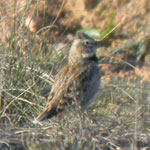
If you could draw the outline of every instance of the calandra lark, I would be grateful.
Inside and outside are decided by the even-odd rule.
[[[88,108],[90,104],[94,101],[96,97],[101,84],[101,79],[100,70],[98,64],[98,59],[96,56],[96,49],[101,46],[105,46],[107,44],[104,42],[100,41],[96,41],[83,32],[79,32],[76,37],[76,38],[73,42],[73,43],[69,52],[68,60],[68,64],[63,67],[59,72],[56,77],[49,96],[48,105],[46,109],[43,113],[41,113],[37,119],[37,121],[43,121],[43,120],[51,118],[56,115],[60,112],[64,110],[66,106],[72,104],[72,103],[77,104],[84,110]]]

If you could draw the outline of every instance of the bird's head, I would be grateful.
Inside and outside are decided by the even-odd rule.
[[[74,63],[81,62],[85,60],[91,59],[92,57],[96,56],[96,49],[101,46],[106,46],[106,43],[101,41],[97,41],[90,37],[86,34],[82,32],[78,32],[76,36],[76,39],[74,40],[69,53],[69,63]]]

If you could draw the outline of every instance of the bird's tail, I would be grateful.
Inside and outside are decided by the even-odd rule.
[[[47,109],[39,115],[36,120],[39,122],[43,121],[49,118],[49,111]]]
[[[52,119],[51,118],[59,113],[56,108],[53,108],[51,109],[48,108],[38,116],[36,120],[39,122],[41,122],[48,119]]]

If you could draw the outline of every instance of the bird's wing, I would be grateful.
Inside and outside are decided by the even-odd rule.
[[[87,69],[85,66],[79,67],[81,66],[68,67],[70,66],[65,66],[58,74],[57,76],[54,84],[51,91],[50,96],[48,103],[48,107],[49,106],[53,105],[53,107],[58,107],[56,108],[58,112],[62,110],[68,103],[71,104],[73,99],[73,97],[77,97],[78,93],[77,91],[81,90],[83,89],[79,89],[80,85],[80,77],[82,81],[82,77],[85,73]]]

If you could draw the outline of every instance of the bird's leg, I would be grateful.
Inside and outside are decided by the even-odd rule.
[[[59,120],[62,120],[64,124],[66,121],[66,119],[64,114],[62,113],[64,112],[61,112],[58,114]]]
[[[81,109],[81,107],[78,100],[75,98],[74,97],[74,102],[77,107],[77,109],[78,107],[80,111]]]

